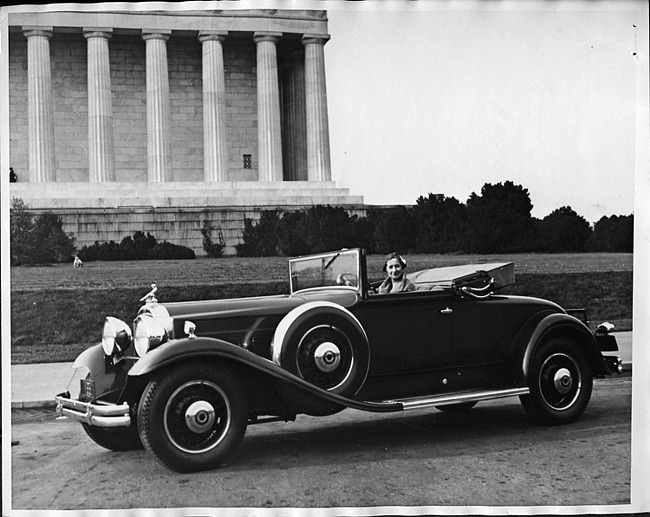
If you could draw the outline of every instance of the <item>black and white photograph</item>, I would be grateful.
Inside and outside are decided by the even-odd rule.
[[[2,414],[2,515],[293,516],[441,515],[629,515],[650,512],[650,275],[650,185],[649,2],[642,0],[244,0],[226,1],[10,4],[0,7],[1,325]]]

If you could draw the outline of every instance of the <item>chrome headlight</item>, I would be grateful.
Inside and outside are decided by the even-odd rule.
[[[148,352],[166,341],[168,336],[164,326],[157,320],[148,314],[141,314],[136,319],[134,323],[134,337],[135,349],[138,356],[142,357]]]
[[[125,322],[113,317],[107,317],[104,324],[102,336],[102,346],[106,355],[111,356],[123,352],[131,344],[132,338],[131,330]]]

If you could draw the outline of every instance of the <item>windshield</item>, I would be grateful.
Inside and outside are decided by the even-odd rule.
[[[292,293],[306,289],[325,287],[342,286],[357,289],[359,285],[359,250],[347,250],[293,259],[289,262],[290,274],[290,285]]]

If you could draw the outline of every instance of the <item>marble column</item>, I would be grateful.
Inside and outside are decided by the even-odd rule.
[[[257,88],[258,112],[259,181],[283,181],[279,87],[277,55],[277,49],[276,45],[283,33],[276,32],[255,32],[254,37],[257,47]]]
[[[198,36],[202,44],[203,109],[204,141],[204,180],[208,182],[229,181],[228,166],[229,161],[228,150],[226,118],[225,77],[223,51],[222,43],[227,35],[227,31],[200,31]]]
[[[307,180],[307,145],[306,134],[304,52],[294,52],[286,58],[282,70],[281,83],[282,97],[282,136],[284,175],[284,180],[301,181]]]
[[[115,182],[115,167],[112,102],[109,55],[109,42],[113,29],[84,28],[84,35],[87,40],[88,70],[88,122],[89,140],[88,144],[89,166],[89,182]]]
[[[147,105],[147,128],[148,182],[163,182],[172,181],[170,133],[170,103],[167,52],[166,43],[171,34],[171,30],[142,30],[142,37],[146,44],[146,83]]]
[[[30,182],[56,182],[56,176],[54,146],[54,129],[50,51],[49,41],[53,34],[53,27],[23,27],[23,32],[27,39],[28,97],[29,168]]]
[[[324,45],[329,39],[329,35],[313,35],[305,34],[302,39],[305,49],[306,118],[307,132],[308,177],[309,181],[331,181],[331,171],[327,99],[325,76]]]

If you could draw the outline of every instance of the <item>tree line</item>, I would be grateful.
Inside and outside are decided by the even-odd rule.
[[[370,253],[386,253],[396,250],[404,253],[487,254],[538,252],[552,253],[567,252],[633,252],[633,215],[604,216],[592,226],[569,206],[559,207],[541,220],[530,215],[533,207],[527,189],[510,181],[483,185],[480,194],[472,193],[465,204],[452,197],[431,194],[419,197],[414,205],[368,209],[365,216],[350,214],[345,208],[320,205],[297,211],[264,210],[259,220],[245,219],[241,242],[236,246],[237,256],[294,256],[343,248],[362,247]],[[102,260],[190,259],[195,255],[190,248],[156,240],[150,233],[139,232],[123,238],[121,242],[95,243],[76,251],[74,236],[64,233],[60,216],[47,212],[34,217],[20,199],[13,199],[10,216],[11,265],[70,262],[76,253],[83,261]],[[199,230],[203,236],[203,249],[213,259],[222,255],[224,245],[222,233],[206,219]],[[211,237],[213,230],[217,231],[219,242],[213,244]]]
[[[238,256],[270,256],[280,254],[291,256],[347,247],[364,247],[371,253],[385,253],[395,250],[411,253],[462,253],[485,254],[539,252],[553,253],[566,252],[633,252],[633,215],[603,217],[592,226],[569,206],[560,207],[542,219],[531,216],[533,206],[527,189],[510,181],[483,185],[480,194],[472,193],[465,204],[452,197],[430,194],[418,198],[414,206],[401,206],[368,210],[366,217],[351,215],[341,207],[317,206],[294,212],[265,211],[258,221],[246,219],[242,241],[236,248]]]

